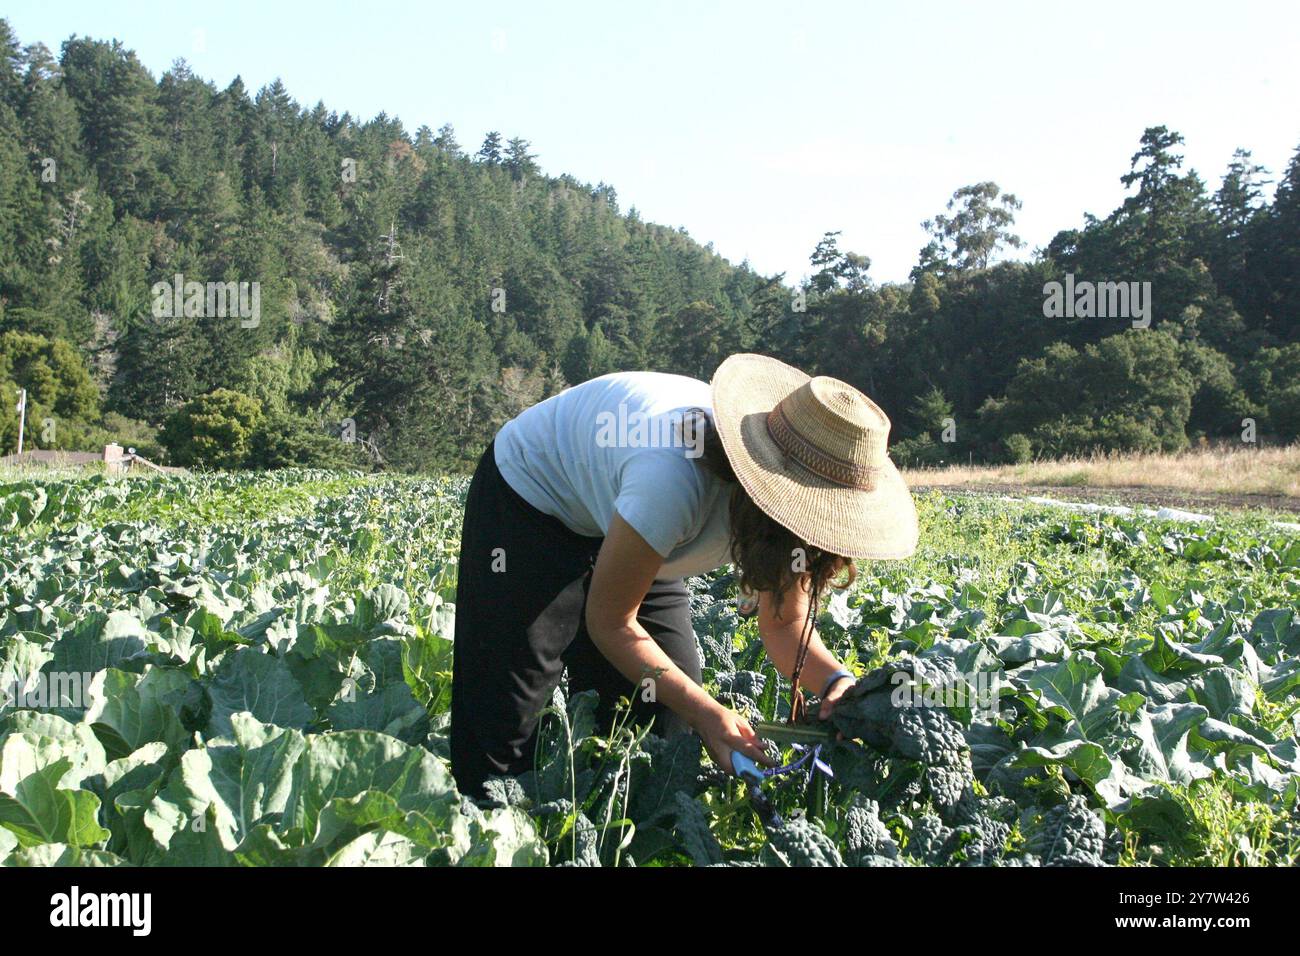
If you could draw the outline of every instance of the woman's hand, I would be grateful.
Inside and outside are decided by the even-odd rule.
[[[761,741],[745,718],[731,709],[715,702],[694,725],[714,763],[729,773],[734,773],[730,757],[732,751],[738,751],[763,765],[771,766],[773,762],[763,749]]]
[[[853,686],[854,682],[853,678],[849,676],[843,676],[837,679],[820,702],[818,714],[819,719],[825,720],[830,718],[837,702],[849,688]]]

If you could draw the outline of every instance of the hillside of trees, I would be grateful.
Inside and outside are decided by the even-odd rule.
[[[1104,449],[1177,450],[1202,440],[1288,442],[1300,435],[1300,151],[1282,173],[1269,173],[1240,149],[1214,189],[1181,163],[1181,135],[1158,125],[1144,131],[1122,180],[1129,194],[1118,210],[1059,233],[1027,262],[1002,261],[1002,252],[1021,246],[1013,227],[1019,201],[990,182],[963,187],[926,226],[931,236],[907,284],[873,282],[868,256],[841,249],[833,230],[811,252],[811,278],[796,285],[728,262],[681,230],[648,223],[620,207],[614,186],[543,174],[527,140],[492,132],[478,148],[460,145],[451,126],[408,132],[396,117],[358,118],[296,103],[278,81],[251,94],[238,78],[223,90],[191,73],[182,60],[156,80],[123,44],[73,37],[56,56],[39,43],[25,46],[0,19],[0,452],[16,446],[16,389],[28,389],[27,447],[90,448],[112,438],[174,463],[231,468],[303,464],[463,471],[505,419],[567,385],[616,369],[658,369],[708,379],[721,357],[753,350],[853,383],[878,400],[894,421],[894,456],[905,463],[1018,460]],[[1150,326],[1136,329],[1128,318],[1046,317],[1045,287],[1070,275],[1075,282],[1150,282]],[[160,316],[158,287],[182,283],[258,283],[258,312],[250,319],[183,304]]]

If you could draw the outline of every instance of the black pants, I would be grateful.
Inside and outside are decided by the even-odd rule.
[[[690,729],[664,705],[643,700],[639,688],[622,676],[594,645],[585,627],[585,603],[592,568],[603,538],[583,537],[529,504],[507,484],[495,464],[493,442],[481,457],[468,490],[462,534],[456,599],[450,744],[452,771],[461,792],[476,798],[489,775],[515,775],[532,768],[540,712],[546,708],[566,666],[571,694],[592,688],[600,694],[599,720],[608,725],[618,697],[630,697],[636,719],[654,719],[654,731],[663,735]],[[702,671],[689,611],[689,595],[683,580],[655,581],[639,608],[637,620],[679,668],[699,684]]]

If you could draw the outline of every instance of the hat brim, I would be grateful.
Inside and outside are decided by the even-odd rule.
[[[849,488],[819,477],[785,455],[767,430],[767,414],[785,397],[809,380],[810,376],[775,359],[755,354],[735,354],[719,365],[711,384],[714,422],[727,457],[742,487],[763,511],[809,545],[842,556],[866,559],[900,559],[915,553],[919,535],[916,508],[910,492],[894,464],[887,460],[870,490]]]

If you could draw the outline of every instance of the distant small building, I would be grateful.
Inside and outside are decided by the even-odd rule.
[[[160,466],[135,453],[134,449],[125,450],[115,442],[105,445],[102,453],[53,450],[33,450],[0,458],[0,467],[73,468],[82,468],[102,465],[108,474],[123,475],[136,468],[149,471],[179,473],[186,469]]]

